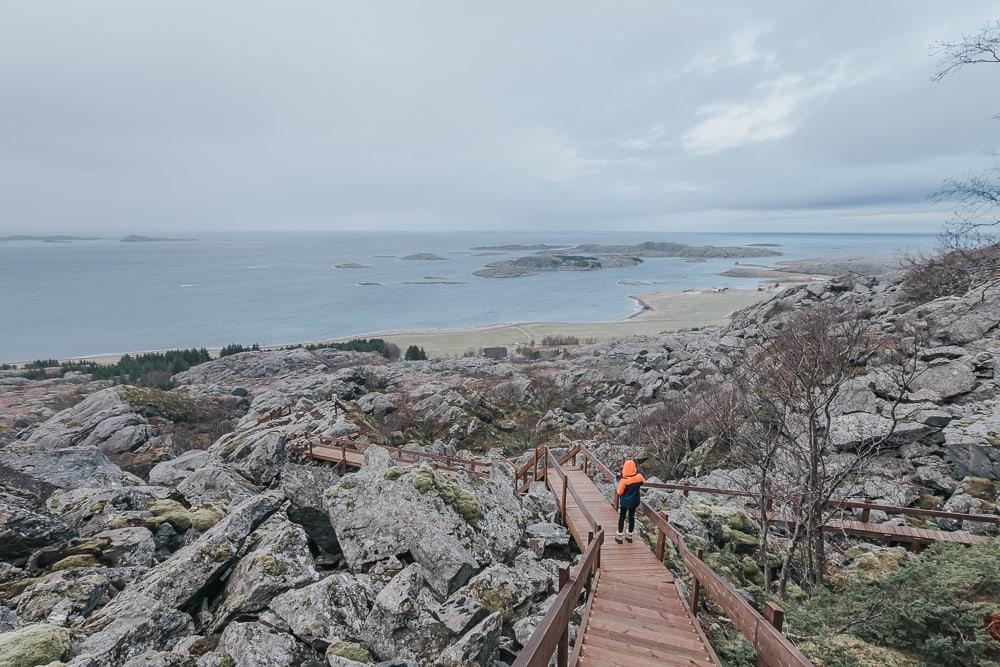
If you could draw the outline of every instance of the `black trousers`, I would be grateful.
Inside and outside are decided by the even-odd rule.
[[[634,532],[635,516],[636,508],[629,508],[619,507],[618,529],[617,532],[622,534],[626,517],[628,518],[628,529],[630,533]]]

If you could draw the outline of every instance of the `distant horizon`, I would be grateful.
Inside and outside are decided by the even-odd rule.
[[[978,31],[996,16],[996,2],[776,4],[762,7],[732,0],[703,5],[675,0],[622,6],[583,1],[568,13],[562,5],[514,2],[491,5],[438,1],[387,7],[379,3],[307,3],[290,9],[220,0],[208,6],[182,3],[12,3],[0,25],[0,123],[5,129],[0,160],[0,234],[81,234],[81,229],[100,229],[102,235],[190,235],[263,231],[447,232],[480,230],[605,232],[610,229],[680,233],[935,233],[951,217],[953,205],[932,200],[946,181],[986,169],[992,162],[1000,95],[989,68],[967,68],[938,81],[935,44]]]

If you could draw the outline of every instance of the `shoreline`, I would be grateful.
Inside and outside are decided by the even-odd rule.
[[[431,328],[408,330],[384,330],[316,340],[261,345],[262,349],[277,349],[285,346],[340,342],[360,338],[381,338],[405,348],[412,344],[425,348],[429,357],[459,356],[489,346],[505,346],[510,349],[539,342],[546,336],[574,336],[582,340],[606,340],[633,335],[650,335],[687,328],[722,325],[736,311],[770,297],[773,290],[740,289],[730,288],[719,291],[708,290],[660,291],[627,296],[640,308],[624,319],[607,321],[575,322],[534,321],[530,322],[503,322],[464,328]],[[58,361],[92,361],[99,364],[115,364],[122,356],[166,351],[165,349],[99,354],[64,358]],[[216,358],[222,347],[206,347],[212,357]],[[14,363],[20,365],[29,362],[19,361]]]

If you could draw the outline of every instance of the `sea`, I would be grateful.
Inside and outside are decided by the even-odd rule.
[[[625,319],[640,307],[630,296],[648,292],[723,287],[756,288],[760,280],[720,276],[735,260],[689,262],[675,258],[648,258],[637,267],[585,272],[554,272],[512,279],[479,278],[472,274],[489,262],[523,256],[525,251],[490,254],[472,248],[508,244],[625,244],[655,241],[721,245],[771,244],[783,256],[740,260],[743,264],[768,265],[784,260],[928,251],[937,242],[933,234],[854,234],[585,232],[299,233],[276,232],[199,235],[198,240],[126,243],[116,239],[66,242],[0,241],[0,361],[25,361],[41,358],[63,358],[187,347],[216,347],[231,343],[283,344],[389,331],[458,328],[503,323],[542,321],[586,322]],[[403,255],[433,252],[444,260],[402,260]],[[357,263],[366,268],[333,268],[342,263]]]

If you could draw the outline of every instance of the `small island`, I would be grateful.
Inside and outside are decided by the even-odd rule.
[[[445,261],[448,259],[432,253],[417,253],[402,257],[403,260],[426,261]]]
[[[491,278],[511,278],[535,275],[540,272],[565,271],[592,271],[601,269],[631,267],[642,263],[643,259],[618,255],[598,256],[563,255],[531,255],[512,260],[494,262],[475,272],[475,276]]]
[[[354,262],[347,262],[334,265],[333,268],[338,269],[357,269],[372,268],[369,266]]]
[[[471,248],[471,250],[478,251],[503,251],[507,252],[518,251],[537,251],[563,248],[567,246],[543,244],[507,244],[503,245],[481,246]]]
[[[154,237],[138,235],[129,235],[120,239],[121,242],[130,243],[168,242],[190,242],[197,241],[197,239],[191,238],[180,238],[158,237]]]
[[[7,236],[0,236],[0,242],[29,241],[38,241],[52,243],[99,240],[104,240],[104,237],[90,236],[47,235],[9,235]]]
[[[779,256],[783,253],[760,247],[720,246],[711,245],[697,246],[679,243],[647,241],[643,243],[631,245],[615,245],[585,244],[562,250],[557,254],[618,255],[652,258],[661,257],[717,259],[764,257]]]

